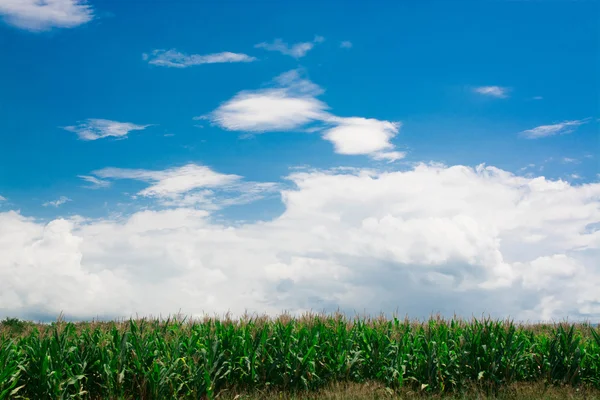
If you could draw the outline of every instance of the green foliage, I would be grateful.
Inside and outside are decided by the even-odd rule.
[[[23,329],[0,330],[0,399],[102,399],[106,398],[181,399],[215,398],[223,390],[250,390],[277,389],[289,391],[312,391],[337,382],[379,382],[393,390],[407,387],[433,393],[460,393],[475,386],[492,395],[504,387],[521,382],[545,382],[550,385],[586,385],[600,388],[600,330],[586,325],[520,326],[508,321],[476,320],[470,322],[435,319],[420,324],[406,320],[364,319],[350,320],[337,316],[308,316],[298,319],[283,316],[275,320],[259,318],[238,321],[211,319],[200,322],[130,320],[127,324],[109,323],[76,324],[60,322],[49,326],[36,326],[25,333]],[[18,326],[10,319],[6,326]]]

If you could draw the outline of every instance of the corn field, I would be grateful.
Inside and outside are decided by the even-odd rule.
[[[245,317],[239,320],[213,318],[197,321],[167,320],[132,320],[125,322],[56,323],[45,325],[6,319],[0,328],[0,399],[211,399],[225,389],[234,390],[276,389],[294,392],[312,391],[337,382],[378,382],[393,390],[409,387],[432,393],[458,393],[474,385],[492,394],[504,386],[521,382],[544,382],[548,384],[600,388],[600,329],[585,324],[525,325],[487,319],[467,321],[433,318],[425,322],[379,318],[346,318],[340,315],[308,315],[298,319],[284,315],[276,319]]]

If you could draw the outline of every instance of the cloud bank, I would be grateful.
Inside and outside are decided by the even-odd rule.
[[[12,211],[0,213],[0,314],[34,318],[54,318],[61,312],[76,318],[171,314],[180,311],[187,315],[256,312],[275,314],[287,309],[293,313],[326,310],[409,313],[415,318],[439,311],[450,317],[454,312],[463,316],[487,314],[524,320],[600,318],[600,229],[600,183],[575,185],[542,177],[527,178],[494,168],[419,164],[408,170],[388,172],[362,169],[300,170],[287,177],[291,187],[279,190],[286,211],[269,221],[232,225],[215,222],[211,210],[199,204],[141,211],[125,217],[89,220],[79,217],[41,222]],[[137,179],[147,184],[144,194],[165,195],[239,179],[197,168],[157,171],[110,169],[98,174],[111,179]]]

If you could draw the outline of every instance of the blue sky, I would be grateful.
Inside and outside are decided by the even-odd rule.
[[[447,172],[453,165],[474,168],[481,163],[498,170],[507,181],[543,182],[587,194],[580,204],[562,204],[587,232],[598,222],[594,213],[579,218],[576,209],[596,210],[600,167],[599,94],[599,3],[594,1],[370,2],[217,2],[155,1],[142,5],[138,2],[60,0],[44,7],[31,0],[20,2],[0,0],[0,53],[4,55],[0,68],[0,213],[44,227],[61,220],[76,224],[68,229],[75,237],[85,237],[79,219],[133,218],[140,212],[208,212],[214,224],[273,223],[295,213],[289,199],[314,187],[312,183],[303,188],[295,171],[304,171],[312,177],[346,170],[357,176],[372,173],[409,173],[423,163]],[[512,266],[567,252],[543,245],[527,259],[510,261]],[[538,221],[527,228],[528,235],[539,235],[546,227]],[[540,304],[553,304],[549,295],[540,296]],[[388,210],[393,217],[401,207],[397,202]],[[374,300],[375,309],[394,300]],[[322,304],[339,305],[343,301],[337,298]],[[344,208],[342,203],[333,203],[325,209]],[[575,241],[572,250],[584,245]]]
[[[209,112],[241,90],[256,89],[279,74],[300,67],[326,92],[320,97],[337,114],[400,121],[404,124],[392,142],[408,152],[404,161],[434,160],[451,164],[475,165],[483,162],[516,172],[530,164],[542,165],[549,158],[542,175],[566,179],[576,173],[584,181],[597,180],[598,160],[584,156],[600,152],[597,120],[578,127],[573,134],[526,140],[517,133],[539,126],[598,116],[598,4],[594,2],[471,2],[458,6],[440,2],[409,3],[379,2],[369,6],[352,3],[289,3],[283,4],[160,2],[141,8],[133,3],[94,1],[95,19],[76,28],[33,33],[4,23],[0,51],[11,55],[0,66],[0,74],[6,78],[0,96],[3,144],[0,149],[0,182],[4,195],[32,214],[40,213],[40,203],[62,195],[79,200],[65,206],[79,211],[84,207],[97,208],[103,205],[83,189],[77,177],[107,166],[155,169],[196,161],[226,173],[240,173],[258,180],[276,180],[288,173],[287,167],[303,164],[319,167],[368,165],[372,162],[365,156],[340,156],[333,153],[331,144],[314,135],[273,132],[247,139],[207,124],[198,129],[191,118]],[[144,62],[141,55],[156,49],[175,49],[185,54],[242,53],[258,58],[256,62],[207,64],[181,68],[158,67]],[[130,134],[127,140],[108,139],[86,142],[60,128],[89,118],[157,125]],[[278,38],[291,44],[311,41],[316,34],[326,38],[300,59],[253,47]],[[509,88],[506,99],[473,93],[473,87],[496,86]],[[560,163],[563,157],[577,159],[580,163]],[[340,48],[341,41],[351,41],[352,48]]]

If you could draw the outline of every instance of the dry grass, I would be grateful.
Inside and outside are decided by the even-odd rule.
[[[369,382],[364,384],[350,383],[339,383],[317,392],[296,394],[278,391],[259,391],[251,393],[223,392],[218,398],[222,400],[351,400],[418,399],[462,400],[474,399],[525,400],[533,399],[556,400],[578,399],[585,400],[600,400],[600,391],[591,388],[555,387],[537,383],[533,384],[516,384],[504,389],[496,395],[486,395],[483,391],[474,389],[461,394],[430,394],[423,392],[417,392],[409,390],[401,390],[395,393],[378,382]]]

